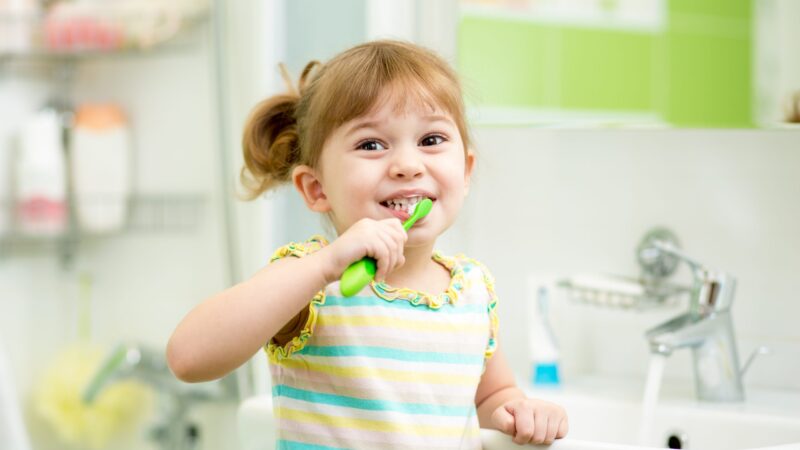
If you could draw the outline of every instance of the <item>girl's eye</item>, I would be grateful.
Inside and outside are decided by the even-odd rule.
[[[387,148],[379,142],[374,140],[370,140],[360,143],[357,147],[357,149],[371,151],[384,150]]]
[[[430,135],[422,139],[421,144],[421,145],[426,146],[431,146],[440,144],[444,142],[445,138],[439,135]]]

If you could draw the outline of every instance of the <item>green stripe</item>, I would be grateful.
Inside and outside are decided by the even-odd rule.
[[[445,416],[466,417],[472,406],[451,406],[415,403],[406,403],[393,401],[366,399],[303,390],[284,385],[275,385],[272,390],[273,397],[284,397],[314,403],[331,405],[364,410],[385,411],[391,411],[409,414],[419,414]]]
[[[405,361],[428,362],[455,364],[468,364],[483,365],[483,355],[460,354],[456,353],[424,352],[411,351],[385,347],[371,346],[320,346],[308,345],[294,353],[303,355],[329,357],[336,357],[357,356],[398,360]]]
[[[381,306],[415,310],[425,309],[436,312],[457,313],[483,313],[487,311],[486,306],[482,305],[453,305],[447,304],[438,309],[429,308],[426,304],[415,305],[408,301],[400,299],[392,301],[389,301],[371,296],[363,297],[364,296],[343,297],[327,295],[325,304],[316,307],[339,306],[347,307],[354,306]]]
[[[286,440],[281,439],[277,441],[276,449],[279,450],[347,450],[342,448],[319,445]]]

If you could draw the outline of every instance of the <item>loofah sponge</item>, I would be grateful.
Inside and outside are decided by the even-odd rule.
[[[53,427],[60,438],[67,443],[83,448],[99,449],[107,446],[110,440],[122,433],[135,429],[152,411],[154,393],[149,387],[139,382],[131,380],[123,380],[109,384],[99,394],[93,403],[87,404],[82,401],[83,390],[101,364],[104,353],[100,348],[87,344],[76,344],[63,351],[45,372],[33,395],[34,411]]]

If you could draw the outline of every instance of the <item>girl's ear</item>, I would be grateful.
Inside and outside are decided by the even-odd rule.
[[[323,190],[321,182],[315,170],[306,165],[299,165],[294,168],[292,172],[292,180],[295,187],[302,197],[308,208],[313,211],[322,213],[329,212],[331,209],[327,198]]]
[[[465,196],[468,194],[472,175],[474,169],[475,161],[475,155],[473,151],[467,150],[465,162]]]

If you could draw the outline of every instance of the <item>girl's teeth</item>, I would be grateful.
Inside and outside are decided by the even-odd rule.
[[[401,210],[408,211],[423,198],[419,196],[414,197],[403,198],[388,200],[386,203],[389,208],[396,210]]]

